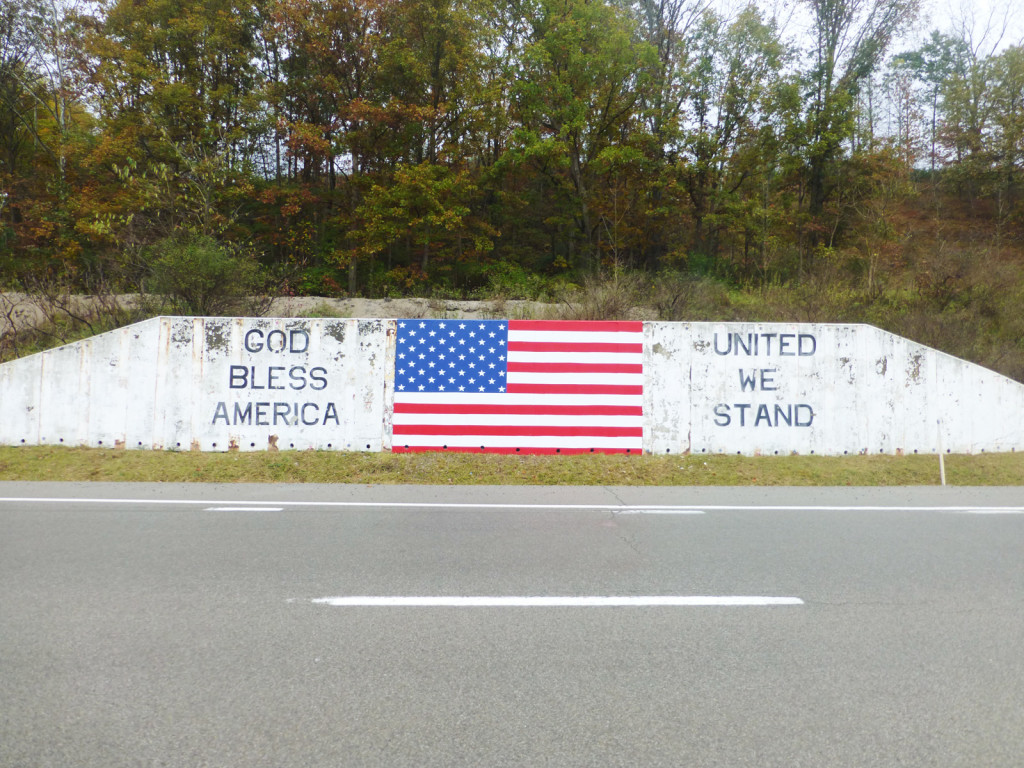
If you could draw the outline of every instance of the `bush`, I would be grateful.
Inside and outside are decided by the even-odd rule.
[[[266,296],[269,279],[264,269],[251,257],[231,254],[227,248],[209,236],[183,235],[162,240],[153,249],[152,276],[150,286],[155,293],[162,294],[177,314],[213,316],[218,315],[261,315],[269,308],[270,301]]]

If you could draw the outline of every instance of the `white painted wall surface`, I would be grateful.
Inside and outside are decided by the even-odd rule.
[[[650,407],[645,449],[652,453],[736,453],[748,455],[894,453],[934,453],[941,449],[959,454],[1024,450],[1024,385],[983,368],[866,325],[699,323],[647,323],[645,369]]]
[[[0,366],[0,444],[57,444],[210,451],[286,449],[390,450],[395,320],[158,318]],[[644,452],[654,453],[829,454],[938,452],[972,453],[1024,450],[1024,385],[990,371],[869,326],[711,323],[645,323]]]
[[[390,372],[393,368],[394,321],[341,319],[164,318],[158,318],[0,366],[0,444],[53,444],[208,450],[327,449],[379,451],[390,447],[386,439]]]

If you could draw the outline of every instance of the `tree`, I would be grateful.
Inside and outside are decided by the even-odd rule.
[[[528,35],[521,54],[520,71],[512,92],[512,109],[522,128],[516,136],[515,158],[531,163],[535,171],[545,176],[555,197],[553,202],[565,212],[562,221],[572,227],[565,240],[567,263],[578,261],[575,247],[579,245],[578,265],[591,269],[596,266],[593,244],[599,227],[592,214],[591,162],[606,148],[621,143],[639,129],[635,111],[655,57],[651,46],[634,41],[629,17],[611,6],[579,0],[537,0]]]
[[[815,216],[820,214],[832,190],[830,175],[841,156],[844,143],[852,136],[855,99],[864,81],[875,71],[894,37],[914,19],[918,11],[919,0],[804,0],[812,15],[813,45],[809,70],[805,74],[807,108],[805,117],[808,202],[810,213]]]

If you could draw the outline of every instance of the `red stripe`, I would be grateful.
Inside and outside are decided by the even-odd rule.
[[[396,402],[393,409],[395,413],[497,414],[524,415],[642,415],[642,406],[562,405],[524,405],[466,404],[408,403]]]
[[[506,365],[509,372],[536,372],[559,373],[630,373],[643,374],[643,364],[617,364],[607,363],[601,364],[579,363],[510,362]]]
[[[626,332],[635,333],[643,331],[643,321],[567,321],[509,320],[509,330],[538,331],[610,332]]]
[[[508,341],[508,348],[510,352],[521,351],[544,352],[603,352],[625,354],[643,354],[643,343],[591,342],[562,342]]]
[[[436,452],[459,453],[479,453],[523,455],[556,455],[600,454],[613,455],[621,454],[640,455],[644,452],[640,449],[602,448],[587,449],[583,448],[548,448],[522,447],[518,448],[498,447],[452,447],[444,448],[433,446],[396,446],[392,447],[392,453],[415,453]]]
[[[507,394],[603,394],[628,395],[643,395],[643,385],[603,385],[581,384],[546,384],[518,383],[508,382],[507,387]]]
[[[394,435],[470,435],[535,436],[584,436],[607,437],[643,437],[643,427],[570,426],[557,426],[553,427],[537,426],[487,425],[418,425],[393,425],[392,431]]]

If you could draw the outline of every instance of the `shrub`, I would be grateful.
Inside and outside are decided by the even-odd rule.
[[[266,295],[269,279],[264,269],[251,257],[233,254],[224,246],[211,237],[199,235],[182,235],[163,239],[153,249],[151,288],[155,293],[162,294],[176,313],[207,316],[237,314],[258,315],[264,313],[269,305]]]

